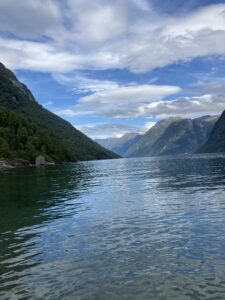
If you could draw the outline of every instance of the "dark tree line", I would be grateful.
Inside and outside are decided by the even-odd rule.
[[[19,114],[9,110],[5,109],[0,109],[0,158],[19,158],[29,160],[30,162],[34,162],[36,156],[41,154],[45,156],[48,161],[63,161],[70,160],[67,150],[61,141],[56,137],[46,130],[41,128],[35,124],[30,120],[25,118]]]

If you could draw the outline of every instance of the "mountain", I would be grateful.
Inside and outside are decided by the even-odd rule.
[[[115,158],[119,156],[104,148],[92,140],[76,129],[68,122],[57,116],[44,108],[39,104],[37,102],[31,92],[23,83],[19,82],[14,73],[7,69],[4,65],[0,63],[0,108],[5,108],[21,115],[29,121],[30,120],[38,127],[47,131],[57,139],[65,148],[67,152],[67,157],[69,161]]]
[[[207,140],[214,125],[218,118],[219,117],[204,116],[204,117],[193,119],[185,119],[174,117],[159,121],[156,125],[149,130],[139,141],[130,148],[126,155],[127,157],[152,156],[170,155],[181,154],[188,154],[196,152]]]
[[[217,119],[210,117],[207,117],[199,119],[185,119],[177,121],[170,125],[164,133],[152,148],[151,153],[155,156],[163,155],[186,154],[190,154],[196,152],[205,142],[208,138],[213,127],[214,123]]]
[[[100,139],[96,139],[95,141],[104,147],[118,154],[119,155],[124,156],[128,149],[141,138],[141,135],[136,133],[128,133],[119,138],[112,138]]]
[[[65,147],[62,142],[53,135],[47,131],[37,126],[31,121],[16,113],[16,112],[5,109],[0,108],[0,158],[22,159],[34,163],[35,158],[40,154],[44,155],[49,163],[53,161],[57,162],[64,161],[68,160],[67,151]]]
[[[171,117],[166,119],[165,119],[158,122],[151,128],[140,138],[138,142],[133,144],[127,151],[125,156],[128,157],[133,157],[150,156],[152,147],[156,142],[163,134],[168,127],[173,123],[176,121],[182,119],[178,117]]]
[[[225,110],[215,124],[212,130],[208,140],[206,142],[199,150],[198,153],[208,153],[225,152]]]

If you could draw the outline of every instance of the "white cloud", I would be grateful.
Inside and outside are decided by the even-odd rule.
[[[119,137],[127,133],[135,132],[139,132],[140,128],[136,126],[122,123],[110,123],[106,122],[108,123],[91,123],[83,125],[79,125],[75,126],[76,128],[80,130],[87,135],[94,139],[99,138],[115,137]]]
[[[6,0],[0,0],[0,60],[12,69],[22,69],[52,73],[56,80],[73,89],[75,93],[84,93],[76,105],[60,112],[69,115],[94,115],[121,118],[147,117],[154,116],[160,118],[170,115],[182,114],[188,116],[196,116],[204,114],[218,114],[224,109],[224,88],[221,82],[207,83],[199,82],[195,90],[200,97],[179,98],[171,101],[166,101],[167,97],[178,93],[182,90],[176,86],[159,86],[152,84],[123,84],[107,80],[90,79],[80,75],[70,75],[81,70],[88,70],[127,69],[133,72],[144,72],[171,64],[188,61],[198,57],[214,55],[225,57],[225,3],[205,7],[181,16],[161,15],[153,9],[147,0],[112,1],[106,0],[70,0],[66,1],[54,0],[32,0],[26,1]]]
[[[9,68],[16,69],[23,69],[36,71],[49,72],[50,69],[53,72],[68,72],[72,70],[76,64],[76,57],[73,55],[62,51],[57,51],[54,46],[46,43],[42,43],[27,41],[16,40],[10,39],[0,38],[0,48],[1,58],[6,64]]]
[[[20,37],[29,38],[39,37],[45,35],[52,36],[54,31],[55,32],[62,27],[62,17],[59,8],[54,1],[50,0],[19,0],[21,1],[13,0],[6,0],[8,1],[0,0],[0,31],[4,31],[10,33],[16,34]]]
[[[161,119],[166,118],[170,116],[179,116],[191,118],[198,117],[205,115],[220,115],[225,108],[225,99],[224,94],[217,94],[213,95],[208,95],[188,97],[179,98],[174,100],[166,100],[156,101],[149,104],[137,106],[132,116],[129,109],[127,113],[125,109],[120,111],[121,115],[120,116],[121,118],[125,118],[129,116],[132,118],[139,117],[143,117],[153,119]],[[155,125],[155,122],[150,120],[142,126],[137,126],[135,131],[134,126],[130,128],[126,128],[123,123],[116,123],[115,128],[110,124],[93,125],[89,124],[89,128],[86,128],[86,126],[80,127],[85,133],[93,137],[95,132],[97,132],[97,137],[100,137],[103,132],[103,137],[116,136],[120,136],[126,133],[135,132],[144,133],[150,128]],[[110,111],[106,113],[108,117],[114,117],[115,111]],[[98,114],[97,110],[95,113]]]
[[[58,73],[67,73],[75,70],[79,70],[87,68],[100,70],[113,68],[117,65],[119,68],[119,61],[111,52],[98,52],[86,54],[79,53],[79,51],[70,51],[63,49],[54,42],[49,43],[28,41],[24,41],[0,37],[0,51],[1,61],[8,67],[12,69],[22,69],[34,71]]]
[[[97,94],[89,96],[88,100],[83,101],[81,97],[80,103],[79,103],[72,107],[57,113],[59,114],[72,116],[93,115],[103,117],[124,119],[125,118],[144,118],[142,117],[161,119],[170,116],[179,115],[189,117],[198,117],[204,115],[214,115],[219,114],[225,109],[225,99],[224,94],[216,94],[179,98],[172,100],[158,100],[154,99],[153,101],[134,101],[129,102],[129,96],[126,100],[119,102],[113,98],[107,98],[105,103]]]
[[[224,95],[205,95],[197,97],[198,96],[179,98],[172,101],[160,101],[152,103],[145,107],[142,107],[142,111],[141,116],[155,117],[160,118],[165,118],[169,116],[180,115],[188,117],[198,117],[204,115],[215,115],[220,114],[225,108],[225,99]]]
[[[106,116],[118,118],[131,117],[139,116],[142,108],[147,107],[152,102],[159,101],[170,95],[176,94],[182,90],[178,87],[174,86],[161,86],[150,84],[136,85],[138,84],[126,85],[120,85],[114,82],[108,81],[103,81],[91,80],[82,78],[83,82],[82,84],[78,84],[78,88],[79,92],[84,84],[84,91],[88,90],[92,92],[91,94],[80,98],[74,106],[60,112],[61,115],[90,115]]]
[[[149,5],[148,1],[141,0],[121,1],[117,0],[113,1],[99,0],[94,1],[82,0],[70,0],[66,2],[46,0],[42,0],[18,1],[13,0],[5,1],[1,0],[0,5],[0,32],[11,33],[24,39],[22,41],[15,38],[1,38],[0,56],[3,62],[14,69],[25,69],[48,72],[66,73],[74,70],[95,69],[126,68],[134,72],[144,72],[159,67],[163,67],[170,64],[190,60],[196,57],[202,57],[210,55],[225,55],[225,4],[212,5],[178,17],[161,15],[153,10]],[[45,36],[45,43],[34,39],[40,36]],[[32,42],[25,38],[32,38]],[[67,2],[67,7],[62,4]]]
[[[54,79],[63,85],[70,87],[72,91],[77,92],[81,92],[85,93],[89,92],[93,93],[97,92],[101,92],[101,91],[117,89],[119,86],[117,82],[115,82],[107,80],[100,80],[89,78],[79,75],[67,74],[69,75],[61,74],[54,74],[53,77]]]
[[[224,4],[218,4],[202,8],[196,11],[191,14],[186,16],[182,16],[177,23],[173,21],[165,27],[165,33],[170,36],[177,36],[189,34],[193,32],[200,31],[204,29],[214,30],[215,31],[220,30],[225,31],[225,8]]]
[[[83,132],[87,135],[94,139],[101,138],[116,137],[120,137],[128,133],[136,133],[143,134],[153,126],[155,125],[155,122],[148,122],[143,125],[138,125],[123,123],[118,123],[109,122],[105,123],[91,123],[83,125],[75,125],[75,127]]]
[[[159,67],[163,67],[175,63],[189,61],[197,57],[202,57],[214,54],[225,55],[225,31],[214,31],[207,29],[204,30],[191,33],[192,34],[173,37],[171,36],[164,36],[158,37],[156,32],[153,37],[140,38],[132,42],[132,46],[129,51],[127,56],[122,63],[134,72],[144,72]]]
[[[73,28],[76,40],[82,44],[88,45],[92,45],[96,43],[100,43],[104,42],[108,40],[112,40],[119,37],[127,31],[128,21],[126,6],[120,1],[108,1],[100,0],[96,1],[82,0],[69,0],[68,3],[70,10],[71,17],[74,21]]]
[[[199,81],[194,85],[195,91],[199,93],[200,94],[214,94],[225,95],[225,78],[221,78],[217,80],[205,81]]]

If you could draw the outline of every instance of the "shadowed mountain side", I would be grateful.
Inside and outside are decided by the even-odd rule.
[[[205,116],[200,118],[194,119],[170,118],[160,121],[145,134],[127,153],[127,157],[154,156],[166,155],[185,154],[190,154],[195,152],[206,142],[215,123],[218,117]]]
[[[132,145],[126,153],[126,157],[137,157],[146,156],[150,155],[152,147],[170,125],[176,121],[182,119],[179,117],[172,117],[160,121],[158,122],[151,128],[140,138],[138,142]]]
[[[61,141],[67,150],[68,152],[69,160],[74,161],[81,160],[104,159],[119,157],[117,155],[99,145],[82,133],[76,129],[68,122],[45,109],[39,104],[36,101],[32,94],[25,85],[19,82],[14,74],[0,63],[0,107],[3,107],[21,114],[25,117],[29,119],[38,126],[47,130]]]
[[[225,110],[215,124],[207,141],[199,150],[198,153],[208,153],[225,152]]]
[[[212,129],[212,123],[207,121],[206,119],[199,119],[193,120],[189,119],[185,119],[176,122],[172,124],[169,127],[155,144],[152,148],[151,155],[155,156],[164,155],[187,154],[193,153],[202,146],[207,139]]]

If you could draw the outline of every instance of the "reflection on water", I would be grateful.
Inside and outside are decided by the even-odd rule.
[[[225,299],[225,156],[208,156],[126,159],[107,161],[87,162],[35,169],[18,170],[0,173],[0,299],[160,299]]]

